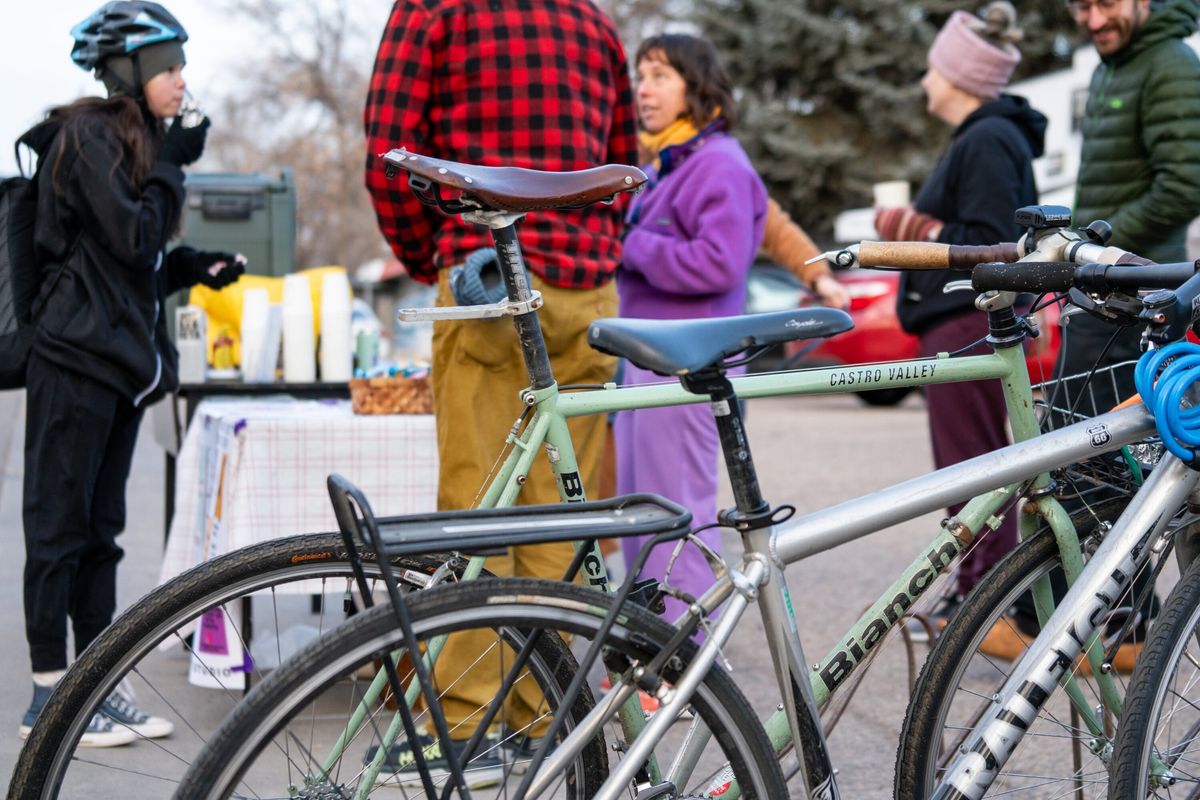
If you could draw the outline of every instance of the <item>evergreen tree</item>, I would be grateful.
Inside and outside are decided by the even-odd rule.
[[[926,68],[926,54],[935,34],[955,8],[976,12],[979,7],[943,0],[696,0],[695,19],[703,34],[715,42],[737,88],[742,119],[736,132],[774,196],[818,240],[829,240],[834,217],[842,210],[871,204],[871,184],[882,180],[903,179],[919,186],[946,145],[950,129],[927,112],[919,81]],[[1020,45],[1023,58],[1015,79],[1069,66],[1075,38],[1074,24],[1062,2],[1018,0],[1015,4],[1026,36]]]

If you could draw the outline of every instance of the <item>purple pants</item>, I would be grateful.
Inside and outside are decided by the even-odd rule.
[[[1008,445],[1007,414],[999,379],[930,385],[924,388],[926,400],[934,461],[936,468],[949,466]],[[959,563],[957,577],[958,593],[964,594],[971,590],[989,569],[1016,545],[1018,536],[1016,515],[1010,513],[998,529],[985,534]],[[953,352],[987,335],[987,317],[983,312],[971,311],[943,321],[918,336],[921,356],[932,356],[939,352]],[[978,355],[989,352],[985,344],[969,352]],[[959,504],[946,509],[952,517],[965,504]]]
[[[688,508],[693,513],[693,527],[715,521],[719,446],[714,419],[708,403],[697,405],[624,411],[617,414],[614,429],[617,457],[617,485],[619,493],[648,492],[659,494]],[[667,582],[697,597],[714,583],[713,572],[697,547],[687,543],[673,565]],[[642,570],[641,578],[663,579],[676,542],[671,542],[655,548]],[[622,383],[627,385],[660,382],[670,380],[625,363]],[[627,537],[621,540],[627,566],[631,566],[640,549],[650,537]],[[720,529],[711,529],[696,535],[716,552],[720,552]],[[665,618],[671,621],[685,610],[684,604],[668,597]]]

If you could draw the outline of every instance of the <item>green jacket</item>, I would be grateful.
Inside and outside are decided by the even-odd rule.
[[[1103,218],[1113,225],[1112,244],[1160,262],[1185,260],[1185,232],[1190,221],[1200,215],[1200,58],[1183,40],[1195,31],[1200,0],[1164,0],[1152,4],[1149,19],[1136,31],[1128,46],[1117,54],[1103,58],[1092,77],[1082,130],[1083,142],[1074,213],[1077,225]]]

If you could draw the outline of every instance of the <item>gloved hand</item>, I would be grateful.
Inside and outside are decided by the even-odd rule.
[[[172,124],[165,135],[158,157],[161,160],[181,167],[191,164],[200,158],[205,146],[207,131],[211,123],[207,116],[198,125],[189,128],[185,127],[177,121]]]
[[[186,287],[199,283],[213,289],[220,289],[235,282],[245,271],[246,260],[244,256],[224,252],[191,250],[186,253],[184,247],[172,252],[179,271],[180,283]]]
[[[875,215],[875,228],[881,241],[932,241],[936,240],[944,225],[942,221],[909,207],[878,208]]]

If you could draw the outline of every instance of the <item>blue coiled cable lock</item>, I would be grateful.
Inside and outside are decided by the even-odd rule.
[[[1188,390],[1200,380],[1200,345],[1189,342],[1175,342],[1159,349],[1147,352],[1140,357],[1135,369],[1135,385],[1144,402],[1154,415],[1157,429],[1165,447],[1188,465],[1199,468],[1196,451],[1200,448],[1200,406],[1184,407],[1183,402]]]

